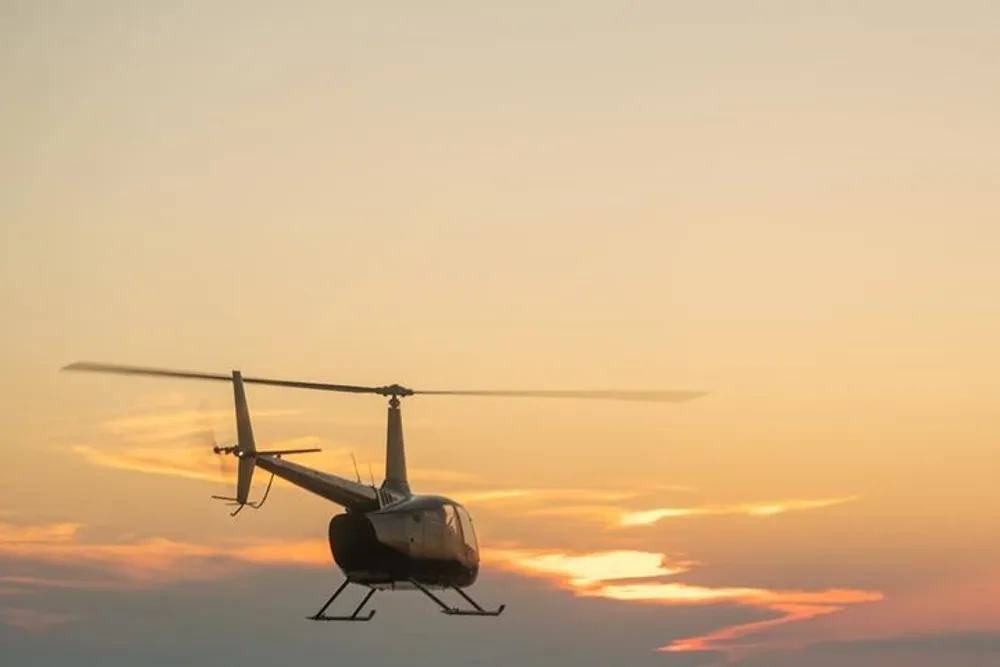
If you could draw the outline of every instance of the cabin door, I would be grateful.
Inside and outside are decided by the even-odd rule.
[[[444,545],[444,528],[443,517],[439,512],[432,510],[423,510],[415,513],[410,523],[411,534],[410,545],[410,552],[412,558],[434,559],[441,558]]]

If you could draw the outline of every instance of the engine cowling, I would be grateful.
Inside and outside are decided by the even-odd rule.
[[[374,527],[366,515],[355,513],[345,513],[333,517],[329,523],[328,537],[332,556],[339,567],[346,572],[371,569],[378,559],[380,544]]]

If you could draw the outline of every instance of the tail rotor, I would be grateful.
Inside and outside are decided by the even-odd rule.
[[[245,457],[238,444],[226,445],[219,443],[210,412],[203,401],[199,406],[199,426],[196,437],[200,460],[204,460],[210,450],[218,469],[218,480],[228,488],[235,483],[237,490],[237,496],[212,495],[212,499],[228,501],[229,505],[237,507],[230,515],[234,516],[246,505],[256,508],[260,503],[250,503],[244,496],[248,493],[254,464],[252,456]]]
[[[275,476],[273,471],[260,501],[249,501],[249,494],[257,461],[261,456],[280,457],[287,454],[314,452],[321,451],[317,448],[273,450],[259,451],[256,446],[245,389],[240,371],[234,369],[232,376],[237,437],[237,444],[230,446],[222,446],[213,443],[213,451],[223,457],[232,456],[236,458],[236,497],[213,496],[213,498],[227,501],[237,508],[230,514],[235,517],[246,505],[256,510],[260,508],[268,498]]]
[[[226,484],[237,471],[237,467],[227,454],[228,447],[220,446],[210,413],[204,401],[199,404],[199,429],[197,435],[197,443],[201,454],[207,457],[207,452],[211,450],[217,464],[219,481]]]

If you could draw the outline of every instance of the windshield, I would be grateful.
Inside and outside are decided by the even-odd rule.
[[[477,551],[477,539],[471,517],[464,507],[460,505],[456,505],[456,509],[461,526],[463,539],[466,547],[473,551]]]

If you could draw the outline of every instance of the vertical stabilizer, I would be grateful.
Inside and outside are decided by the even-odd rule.
[[[398,397],[393,396],[390,401],[388,411],[386,451],[384,488],[407,495],[411,494],[408,482],[400,404]]]
[[[233,381],[237,434],[238,475],[237,481],[236,500],[239,504],[247,503],[255,465],[254,453],[256,449],[247,400],[241,372],[234,369],[232,373]]]

